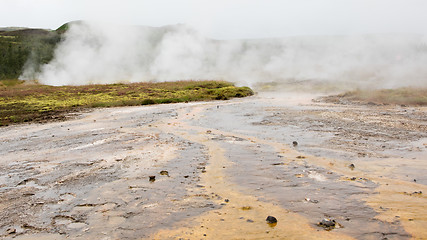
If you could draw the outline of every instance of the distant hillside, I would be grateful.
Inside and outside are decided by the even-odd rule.
[[[0,79],[17,79],[22,73],[24,65],[29,61],[34,64],[34,69],[37,70],[43,64],[47,63],[52,59],[54,50],[61,37],[60,32],[43,29],[37,29],[14,27],[10,27],[6,28],[0,28],[0,52],[3,54],[0,54]]]
[[[0,32],[10,31],[14,31],[19,30],[26,29],[28,28],[22,27],[0,27]]]
[[[3,33],[0,29],[0,35],[3,36],[45,36],[53,33],[52,31],[43,29],[39,29],[23,28],[25,29],[11,30],[7,31],[3,31]]]

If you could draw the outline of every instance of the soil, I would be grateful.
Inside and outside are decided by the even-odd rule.
[[[352,104],[345,105],[313,101],[314,95],[283,93],[262,93],[252,97],[223,101],[173,104],[152,106],[98,109],[65,121],[0,127],[0,237],[6,239],[257,239],[269,238],[286,239],[427,239],[427,208],[427,178],[424,173],[427,168],[427,108],[388,105]],[[334,221],[334,226],[322,227],[322,221]],[[266,222],[268,216],[276,217],[277,223]]]

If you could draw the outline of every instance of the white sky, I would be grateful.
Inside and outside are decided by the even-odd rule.
[[[94,20],[124,24],[158,26],[181,23],[187,24],[197,29],[209,37],[224,39],[237,38],[251,38],[282,37],[296,35],[324,35],[347,34],[386,33],[416,33],[427,34],[427,0],[118,0],[0,0],[0,27],[13,26],[35,27],[55,29],[66,22],[74,20]]]

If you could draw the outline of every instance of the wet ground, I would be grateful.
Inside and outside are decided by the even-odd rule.
[[[337,105],[311,101],[313,95],[275,93],[228,101],[104,109],[82,114],[69,121],[4,127],[0,132],[0,236],[6,239],[262,239],[266,238],[291,239],[427,239],[427,186],[427,108],[372,105]],[[335,220],[335,227],[326,228],[317,224],[326,218]],[[266,216],[275,216],[278,224],[267,224]]]

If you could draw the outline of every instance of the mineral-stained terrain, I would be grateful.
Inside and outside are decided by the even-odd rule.
[[[0,128],[0,237],[7,239],[236,239],[290,238],[311,239],[392,239],[427,238],[427,199],[425,195],[427,191],[427,108],[390,105],[336,104],[311,101],[313,95],[278,93],[220,102],[185,103],[165,105],[101,109],[79,115],[67,121],[41,124],[25,124]],[[278,223],[266,221],[268,216],[274,217]]]

